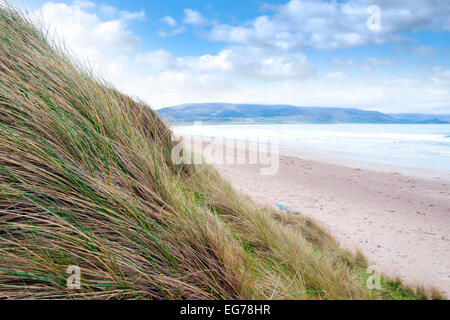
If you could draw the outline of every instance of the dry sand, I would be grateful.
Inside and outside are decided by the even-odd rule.
[[[334,234],[343,247],[352,250],[361,249],[372,264],[378,265],[382,271],[394,276],[398,276],[408,282],[435,286],[449,296],[450,292],[450,174],[372,164],[355,161],[344,161],[337,158],[323,155],[314,155],[307,153],[281,151],[279,170],[276,175],[264,176],[260,174],[260,165],[241,164],[214,165],[238,190],[247,194],[260,203],[272,206],[281,204],[293,211],[299,211],[305,215],[313,217]]]

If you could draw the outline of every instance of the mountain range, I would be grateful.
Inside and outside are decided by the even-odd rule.
[[[450,114],[445,115],[429,114],[388,114],[376,111],[370,111],[353,108],[306,107],[287,105],[232,104],[227,103],[197,103],[193,104],[185,104],[161,109],[157,111],[162,118],[169,122],[182,123],[188,123],[197,121],[201,121],[211,123],[387,123],[450,124]]]

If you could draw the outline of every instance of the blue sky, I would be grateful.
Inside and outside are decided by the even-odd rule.
[[[57,39],[61,38],[80,61],[88,62],[97,71],[121,90],[139,98],[156,108],[183,103],[216,101],[238,103],[279,103],[310,106],[356,107],[391,112],[450,113],[450,1],[430,0],[362,0],[348,1],[308,0],[244,1],[240,0],[216,1],[209,0],[179,1],[126,1],[122,0],[104,1],[42,1],[18,0],[13,2],[21,8],[27,8],[31,15],[43,21]]]

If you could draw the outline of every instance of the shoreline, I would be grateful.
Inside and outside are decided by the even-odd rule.
[[[369,170],[376,172],[401,174],[407,176],[425,179],[446,181],[444,182],[450,182],[450,171],[436,170],[425,168],[411,167],[365,160],[348,157],[341,155],[334,155],[330,153],[312,151],[303,149],[298,149],[289,146],[277,145],[280,156],[285,156],[327,163],[349,168]],[[202,138],[208,141],[210,139],[214,141],[214,144],[218,146],[217,139],[222,139],[223,143],[236,141],[248,143],[248,140],[241,140],[219,138],[210,136],[204,136]],[[185,137],[190,137],[194,141],[200,140],[202,136],[192,135],[182,135]]]
[[[255,164],[215,164],[214,167],[239,191],[248,195],[261,204],[275,207],[281,204],[293,211],[297,211],[313,218],[325,227],[338,240],[342,247],[352,251],[359,249],[363,252],[371,263],[378,265],[383,272],[392,276],[397,276],[409,283],[436,287],[446,295],[450,296],[450,181],[448,173],[423,169],[407,168],[347,159],[281,147],[279,158],[279,171],[276,175],[262,176],[259,170],[265,166]]]

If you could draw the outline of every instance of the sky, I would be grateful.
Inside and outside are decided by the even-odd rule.
[[[122,91],[145,102],[156,109],[185,103],[204,102],[254,103],[263,104],[287,104],[303,106],[353,107],[390,113],[450,113],[450,0],[356,0],[352,1],[312,0],[229,0],[225,1],[199,0],[118,0],[64,1],[16,0],[11,2],[45,25],[52,41],[63,42],[74,58],[90,68]]]

